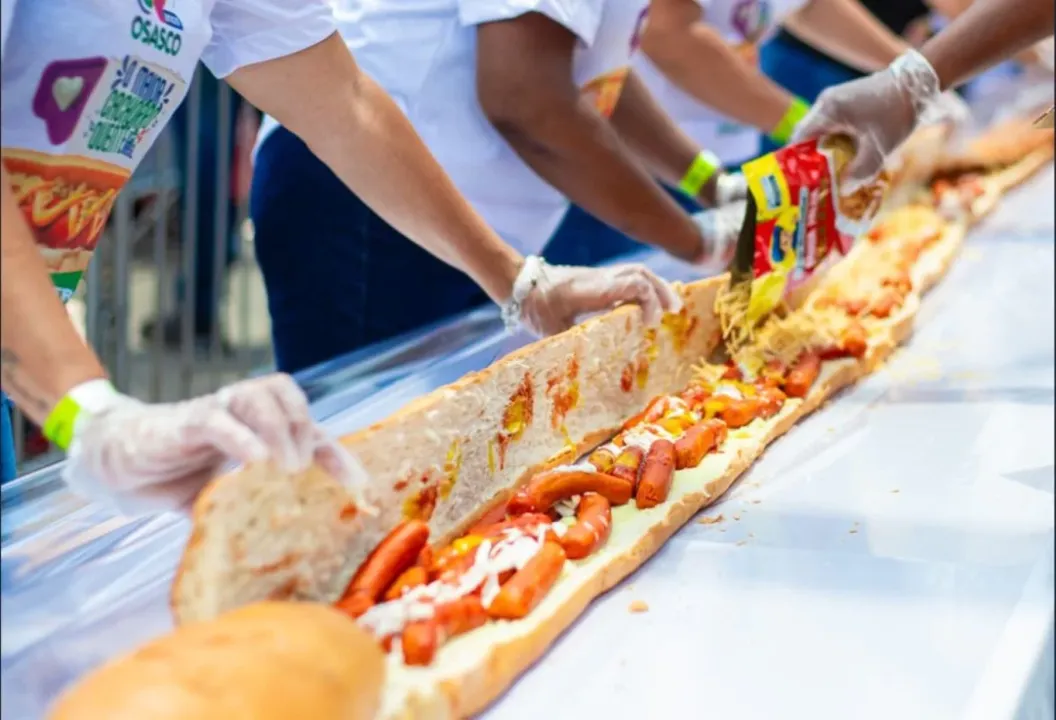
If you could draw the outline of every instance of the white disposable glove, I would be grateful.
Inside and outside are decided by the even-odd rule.
[[[920,119],[921,125],[947,124],[954,127],[961,127],[967,124],[971,119],[971,110],[965,101],[954,91],[946,91],[940,95],[928,106]]]
[[[692,216],[699,228],[704,242],[704,252],[701,258],[696,264],[705,275],[714,275],[725,271],[735,255],[737,240],[747,212],[747,202],[746,197],[716,208],[697,213]]]
[[[883,167],[885,159],[910,135],[928,110],[940,97],[938,76],[923,55],[914,50],[908,50],[885,69],[863,78],[829,88],[821,93],[811,110],[796,128],[792,140],[797,142],[834,134],[847,134],[856,143],[856,154],[845,170],[842,178],[845,193],[874,180]]]
[[[550,335],[561,332],[573,326],[581,316],[609,309],[620,304],[635,303],[642,308],[644,322],[649,325],[657,325],[665,312],[676,312],[681,309],[681,300],[676,292],[662,279],[640,264],[626,264],[598,268],[548,265],[540,257],[532,256],[527,259],[514,285],[513,300],[504,307],[504,318],[509,326],[521,323],[536,335]]]
[[[356,494],[366,485],[365,470],[311,419],[305,395],[288,375],[275,374],[232,384],[215,393],[179,403],[149,405],[111,390],[105,400],[78,418],[63,475],[71,489],[88,498],[111,502],[122,514],[133,515],[187,508],[207,481],[228,461],[249,462],[271,459],[288,472],[304,471],[313,460]]]
[[[722,173],[716,179],[715,197],[716,201],[715,203],[716,207],[721,207],[733,202],[746,199],[748,194],[748,189],[746,179],[742,173]]]

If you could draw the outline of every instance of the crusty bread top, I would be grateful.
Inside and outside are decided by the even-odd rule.
[[[660,328],[644,328],[638,307],[623,307],[525,347],[483,369],[415,400],[387,419],[340,439],[359,458],[372,480],[371,495],[380,512],[370,519],[352,511],[347,494],[318,469],[289,479],[264,466],[239,470],[215,480],[198,497],[193,510],[193,530],[171,590],[176,622],[205,619],[231,608],[266,598],[337,601],[358,565],[387,532],[405,517],[429,520],[434,540],[449,537],[539,469],[571,460],[610,436],[628,416],[640,410],[654,396],[684,388],[691,376],[691,365],[720,342],[719,326],[713,312],[715,295],[728,281],[727,275],[681,286],[684,307],[680,313],[666,317]]]
[[[319,604],[261,603],[236,610],[213,621],[185,626],[97,669],[64,693],[53,707],[49,720],[288,720],[295,717],[316,720],[370,720],[376,715],[385,678],[385,657],[373,638],[337,611]]]

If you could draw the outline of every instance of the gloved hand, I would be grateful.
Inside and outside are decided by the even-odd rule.
[[[874,180],[882,168],[886,157],[891,153],[910,135],[926,112],[939,98],[940,81],[934,70],[922,54],[909,49],[886,69],[863,78],[829,88],[822,92],[808,114],[794,131],[792,142],[799,142],[828,135],[840,133],[850,136],[856,143],[856,154],[843,173],[844,191],[849,192]]]
[[[113,391],[101,408],[79,416],[62,477],[73,490],[86,497],[111,502],[122,514],[133,515],[187,508],[208,480],[228,461],[249,462],[270,458],[289,473],[304,470],[314,460],[356,494],[366,485],[366,474],[356,461],[311,420],[305,395],[288,375],[277,374],[239,382],[212,394],[179,403],[147,404]]]
[[[705,275],[714,275],[725,271],[735,254],[737,241],[747,208],[746,194],[744,198],[719,207],[692,215],[699,228],[704,241],[704,252],[700,260],[696,263]]]
[[[955,127],[965,126],[971,119],[971,111],[966,102],[954,91],[946,91],[937,97],[935,101],[928,106],[920,119],[920,124],[924,125],[941,124],[945,123]]]
[[[715,190],[715,207],[721,207],[739,200],[745,200],[748,194],[747,181],[742,173],[733,173],[723,172],[717,176]]]
[[[504,309],[508,323],[518,320],[537,335],[552,335],[572,327],[580,316],[609,309],[619,304],[636,303],[642,308],[644,322],[650,325],[658,324],[664,312],[676,312],[681,309],[681,298],[667,283],[642,265],[628,264],[597,268],[547,265],[540,257],[528,257],[514,285],[514,301]]]

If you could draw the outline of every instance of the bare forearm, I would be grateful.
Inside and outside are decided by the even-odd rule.
[[[611,226],[640,241],[660,247],[681,258],[694,260],[701,251],[700,235],[693,222],[652,178],[611,125],[583,101],[573,99],[565,107],[548,106],[545,112],[532,112],[520,118],[507,118],[496,122],[496,127],[527,164],[568,198]]]
[[[628,77],[610,122],[626,144],[654,175],[672,187],[677,187],[701,149],[695,142],[684,133],[660,107],[639,77],[632,72]],[[696,199],[704,206],[714,205],[714,181],[703,188]]]
[[[1052,0],[976,0],[941,32],[926,43],[921,50],[937,73],[943,90],[954,87],[975,75],[1052,35],[1056,9]]]
[[[752,126],[766,133],[773,131],[787,111],[793,99],[792,95],[768,78],[754,66],[745,61],[713,30],[698,20],[687,22],[683,17],[662,23],[652,16],[644,34],[642,48],[649,58],[668,79],[689,95],[729,117]]]
[[[507,300],[523,258],[499,238],[466,202],[390,98],[374,82],[358,70],[346,46],[337,35],[298,54],[241,69],[231,77],[232,86],[304,140],[309,147],[364,202],[401,233],[441,259],[467,273],[498,303]]]
[[[49,278],[39,251],[15,202],[7,173],[2,170],[2,187],[2,225],[0,271],[0,315],[0,385],[22,411],[37,424],[42,424],[52,409],[71,388],[88,380],[105,377],[105,372],[93,352],[84,343],[73,326]]]
[[[856,0],[812,0],[809,4],[786,20],[784,26],[801,40],[843,62],[864,72],[873,72],[885,67],[900,54],[907,49],[907,45],[873,16]]]

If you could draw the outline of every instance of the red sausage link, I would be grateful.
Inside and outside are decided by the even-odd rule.
[[[726,426],[722,421],[715,419],[710,419],[697,424],[691,428],[680,438],[675,442],[676,464],[676,469],[682,469],[693,468],[700,464],[706,454],[716,447],[720,441],[720,434],[724,439]]]
[[[590,492],[595,492],[604,496],[614,505],[622,505],[629,501],[633,491],[632,484],[623,479],[602,473],[579,471],[549,471],[533,477],[525,489],[511,500],[511,515],[514,510],[526,512],[545,512],[560,500]]]
[[[566,557],[563,548],[557,543],[547,542],[530,560],[505,583],[487,610],[490,617],[502,619],[519,619],[525,617],[543,599],[560,576]]]
[[[414,564],[428,541],[429,533],[428,523],[418,520],[410,520],[397,525],[379,544],[363,563],[352,579],[343,597],[338,603],[339,608],[357,617],[368,609],[403,572]]]
[[[569,559],[582,559],[592,554],[606,542],[611,532],[612,523],[611,506],[607,499],[595,493],[586,493],[581,497],[576,516],[577,520],[559,540]]]
[[[384,598],[387,601],[395,600],[401,597],[409,590],[428,583],[428,573],[425,567],[418,565],[414,565],[402,573],[394,582],[385,593]]]
[[[642,464],[642,469],[636,492],[636,506],[640,509],[650,508],[660,504],[666,500],[669,493],[675,470],[676,456],[674,444],[664,439],[659,439],[652,444]]]
[[[789,397],[804,398],[807,394],[819,375],[821,362],[820,356],[816,353],[809,352],[801,355],[792,366],[787,375],[784,385],[784,391]]]

